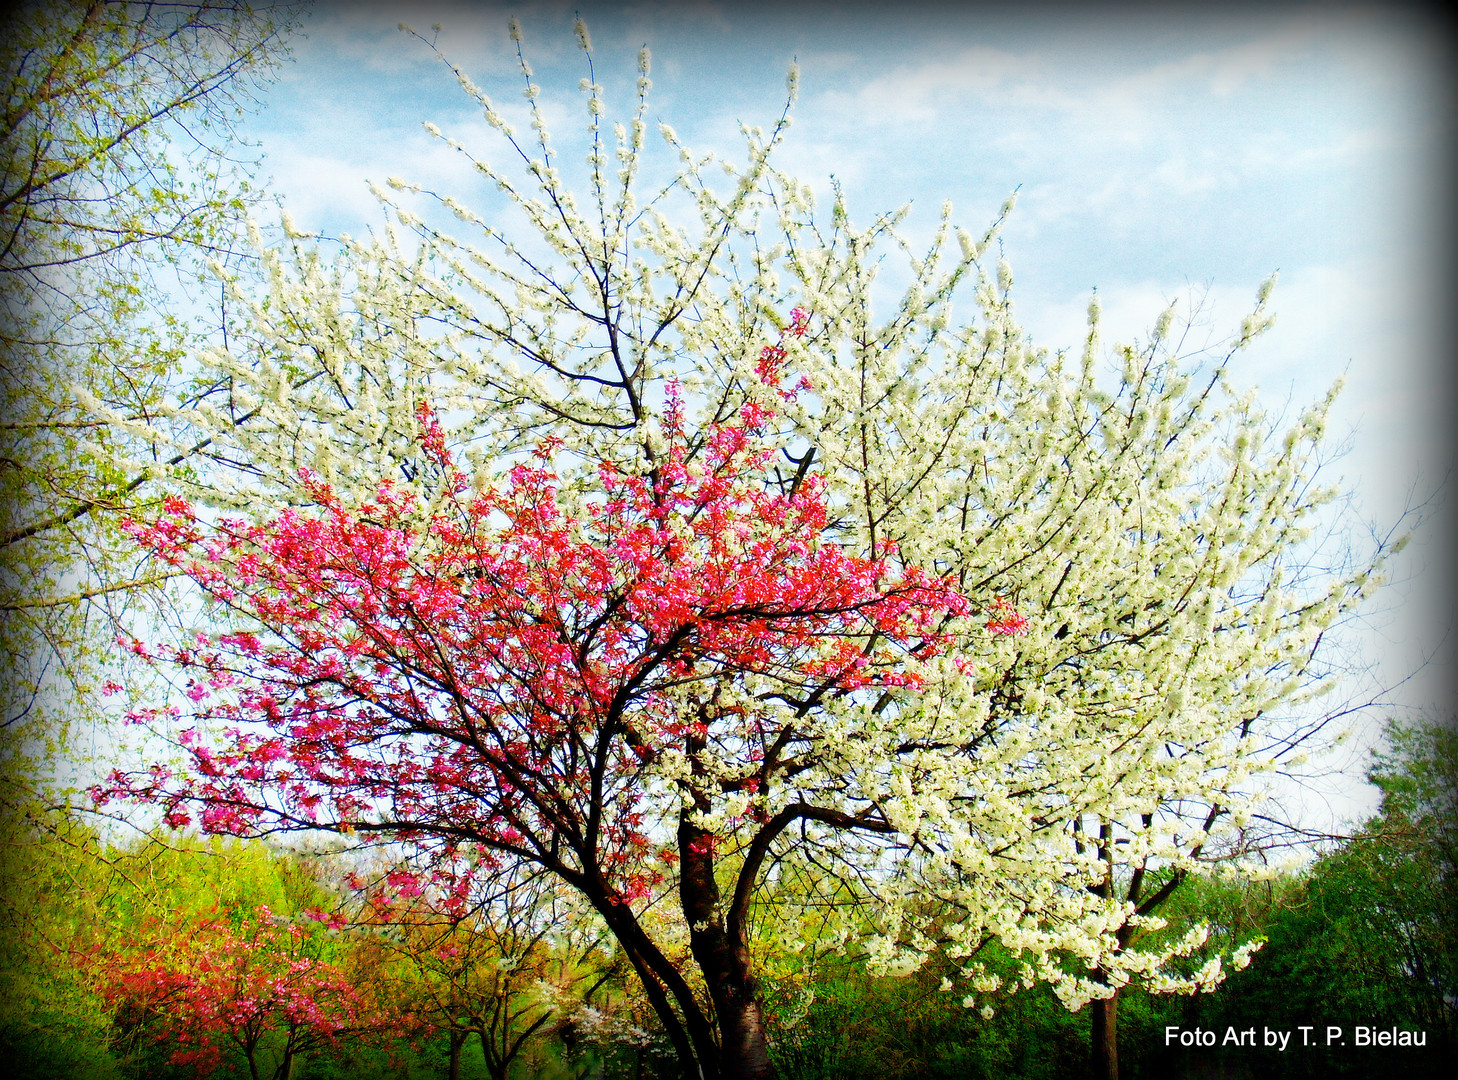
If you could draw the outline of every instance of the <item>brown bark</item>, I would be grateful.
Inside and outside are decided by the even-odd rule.
[[[468,1037],[468,1031],[453,1027],[449,1030],[449,1049],[448,1080],[460,1080],[462,1051]]]
[[[776,1073],[768,1055],[762,1006],[743,923],[735,919],[735,933],[727,932],[720,904],[720,892],[714,873],[713,835],[690,823],[686,810],[680,817],[678,839],[681,858],[680,896],[684,914],[690,926],[690,947],[713,1001],[719,1036],[718,1080],[774,1080]]]
[[[717,1069],[718,1054],[711,1026],[696,1001],[689,984],[644,932],[627,905],[601,895],[594,897],[596,906],[638,977],[655,1012],[662,1023],[678,1058],[685,1080],[719,1080]],[[680,1011],[673,1009],[676,1001]]]
[[[1091,1031],[1091,1055],[1092,1073],[1096,1080],[1118,1080],[1117,1027],[1117,990],[1109,998],[1092,1000]]]

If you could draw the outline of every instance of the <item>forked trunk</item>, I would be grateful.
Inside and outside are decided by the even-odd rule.
[[[679,821],[679,845],[681,856],[680,898],[690,929],[690,947],[713,1002],[719,1035],[719,1070],[716,1080],[773,1080],[777,1076],[768,1054],[763,1011],[743,923],[736,919],[730,932],[720,909],[720,893],[714,873],[713,836],[693,825],[685,812]]]

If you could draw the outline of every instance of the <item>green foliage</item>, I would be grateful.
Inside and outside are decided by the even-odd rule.
[[[991,1017],[963,1004],[960,994],[941,990],[942,971],[927,969],[906,977],[877,977],[850,968],[807,984],[780,983],[772,986],[767,996],[774,1060],[784,1080],[892,1080],[1015,1077],[1044,1080],[1079,1074],[1085,1054],[1086,1025],[1064,1008],[1046,984],[1015,994],[998,995]],[[990,970],[1011,970],[1006,956],[987,956]]]
[[[1296,1029],[1298,1024],[1363,1024],[1428,1030],[1429,1050],[1400,1058],[1406,1077],[1435,1076],[1454,1042],[1444,994],[1452,995],[1453,867],[1449,854],[1455,752],[1452,729],[1432,726],[1396,729],[1372,776],[1385,793],[1381,813],[1299,878],[1249,885],[1194,878],[1170,897],[1168,913],[1175,923],[1206,922],[1212,933],[1190,966],[1252,938],[1268,939],[1248,970],[1233,973],[1214,994],[1154,995],[1128,988],[1119,997],[1121,1073],[1132,1080],[1220,1068],[1233,1077],[1383,1077],[1395,1058],[1352,1048],[1174,1050],[1164,1049],[1164,1026]],[[5,875],[0,885],[0,1051],[16,1076],[184,1080],[143,1028],[120,1028],[71,959],[81,949],[138,940],[151,929],[210,912],[243,913],[263,903],[282,913],[327,903],[309,860],[253,844],[143,840],[126,847],[107,846],[96,832],[60,814],[38,810],[4,824]],[[990,944],[978,956],[1007,983],[968,1006],[940,980],[951,971],[931,964],[906,977],[872,976],[856,961],[813,939],[802,949],[777,952],[765,987],[773,1054],[784,1080],[958,1080],[1079,1077],[1085,1069],[1089,1010],[1070,1015],[1046,985],[1017,986],[1018,959]],[[660,1048],[617,1035],[603,1042],[569,1026],[548,1033],[518,1062],[513,1076],[643,1078],[675,1074]],[[337,1080],[360,1075],[417,1080],[448,1075],[449,1037],[443,1029],[382,1045],[356,1040],[323,1049],[297,1066],[293,1080]],[[383,993],[405,1003],[412,992],[375,931],[330,937],[330,956],[361,980],[379,978]],[[462,1047],[459,1080],[485,1078],[487,1067],[474,1040]],[[630,979],[603,988],[615,1011],[632,1013]]]
[[[1458,1044],[1458,882],[1454,857],[1454,809],[1458,794],[1458,732],[1450,725],[1428,723],[1388,726],[1389,751],[1379,754],[1369,778],[1384,792],[1380,812],[1349,839],[1319,859],[1302,879],[1277,895],[1262,929],[1269,942],[1247,970],[1236,974],[1211,998],[1185,1000],[1169,1022],[1192,1026],[1296,1030],[1298,1025],[1340,1025],[1350,1034],[1355,1025],[1427,1032],[1424,1051],[1313,1046],[1300,1051],[1207,1051],[1205,1056],[1235,1062],[1261,1076],[1385,1076],[1398,1067],[1408,1076],[1447,1075],[1441,1066]],[[1179,1055],[1161,1053],[1154,1056],[1168,1069]]]
[[[31,804],[30,812],[0,821],[0,1048],[9,1075],[107,1080],[193,1080],[194,1070],[168,1061],[175,1046],[157,1038],[167,1019],[107,1001],[100,991],[109,963],[129,950],[187,953],[184,932],[218,918],[239,929],[263,904],[282,917],[333,907],[338,898],[319,884],[328,879],[313,856],[220,839],[142,837],[126,845],[108,844],[97,831],[65,813]],[[632,984],[610,969],[601,981],[600,958],[587,965],[577,951],[544,940],[533,948],[556,950],[519,975],[524,987],[540,976],[560,984],[568,998],[593,986],[594,1016],[623,1014],[622,1023],[589,1023],[589,1014],[575,1015],[575,1025],[548,1024],[512,1066],[508,1075],[579,1080],[584,1077],[649,1077],[669,1074],[661,1048],[642,1046],[641,1027],[652,1013],[628,997]],[[408,936],[400,928],[357,926],[341,931],[303,921],[312,930],[298,946],[302,954],[336,966],[370,1005],[399,1014],[429,1006],[432,974],[411,961]],[[448,1075],[449,1038],[446,1029],[417,1025],[398,1038],[346,1038],[317,1047],[295,1064],[292,1080],[331,1080],[363,1076],[414,1080]],[[491,1075],[477,1033],[467,1031],[457,1080],[484,1080]],[[483,939],[473,978],[484,983],[499,977],[500,942]],[[261,1063],[278,1060],[279,1032],[265,1033],[256,1055]],[[241,1051],[226,1046],[222,1068],[248,1071]],[[487,995],[469,1011],[487,1015],[500,1004]],[[488,930],[497,936],[519,932],[509,925]],[[427,952],[435,937],[419,943]]]
[[[146,415],[165,395],[200,327],[189,326],[177,290],[200,281],[207,258],[229,258],[243,219],[246,163],[227,159],[233,126],[294,18],[290,10],[207,0],[191,6],[91,2],[8,6],[0,20],[0,76],[6,95],[0,122],[0,737],[0,995],[0,1059],[52,1076],[113,1075],[112,1033],[97,996],[68,960],[75,950],[137,930],[145,916],[232,894],[224,873],[242,872],[237,882],[259,882],[258,866],[239,867],[240,854],[215,850],[212,873],[197,855],[146,845],[131,851],[107,850],[96,833],[36,802],[34,769],[75,755],[77,720],[98,712],[91,698],[108,655],[111,622],[154,578],[119,551],[114,514],[146,495],[146,447],[91,415],[87,402],[104,402],[132,416]],[[117,468],[110,453],[126,446],[144,459],[129,471]]]
[[[127,846],[107,845],[97,831],[62,812],[30,803],[23,813],[0,817],[0,1052],[12,1075],[95,1077],[170,1075],[165,1048],[154,1045],[144,1024],[121,1024],[109,1012],[85,958],[144,944],[208,914],[249,912],[263,903],[282,913],[317,907],[329,901],[305,859],[271,851],[262,844],[178,839],[170,843],[147,837]]]
[[[66,1076],[108,1078],[119,1075],[108,1046],[110,1025],[99,996],[70,961],[70,952],[78,943],[92,940],[113,883],[115,869],[103,859],[97,834],[63,817],[34,809],[25,816],[0,816],[0,1058],[20,1070],[14,1076]]]
[[[1454,1048],[1455,944],[1458,940],[1454,847],[1455,799],[1458,795],[1458,734],[1452,726],[1429,724],[1389,727],[1388,750],[1378,755],[1370,778],[1384,792],[1380,813],[1300,876],[1255,883],[1192,877],[1173,893],[1161,912],[1175,928],[1203,922],[1211,929],[1205,945],[1179,963],[1190,970],[1251,940],[1265,941],[1247,969],[1232,973],[1214,993],[1159,995],[1128,987],[1119,996],[1119,1061],[1124,1078],[1211,1075],[1235,1077],[1386,1077],[1399,1068],[1406,1077],[1441,1076]],[[872,978],[832,954],[798,965],[781,961],[767,994],[776,1061],[786,1080],[935,1077],[1080,1077],[1087,1067],[1089,1008],[1070,1016],[1046,987],[1016,988],[1017,961],[993,945],[978,956],[1011,984],[979,1000],[996,1007],[990,1019],[938,989],[939,972],[930,967],[905,978]],[[1322,1042],[1326,1023],[1345,1027],[1349,1046],[1166,1049],[1165,1027],[1298,1031],[1299,1025],[1317,1025],[1312,1043]],[[1427,1047],[1421,1050],[1362,1049],[1350,1044],[1357,1025],[1427,1031]],[[812,942],[803,955],[817,955]]]

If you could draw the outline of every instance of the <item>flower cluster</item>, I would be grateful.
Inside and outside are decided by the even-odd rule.
[[[913,567],[895,570],[883,559],[857,558],[824,538],[829,516],[823,478],[812,474],[788,491],[765,483],[772,452],[761,440],[771,412],[753,404],[694,443],[683,429],[681,394],[671,386],[665,422],[668,450],[647,475],[601,464],[598,492],[575,513],[562,504],[549,446],[511,471],[507,484],[468,497],[429,407],[419,408],[424,447],[447,480],[444,499],[421,531],[415,497],[386,480],[363,504],[349,506],[328,483],[300,477],[317,509],[291,511],[257,525],[229,519],[208,527],[188,505],[175,499],[156,522],[127,526],[140,545],[184,571],[248,625],[172,652],[166,660],[186,672],[197,721],[226,733],[216,741],[189,727],[177,737],[192,766],[184,772],[115,773],[94,795],[152,801],[176,827],[196,819],[205,831],[247,835],[272,823],[365,831],[462,832],[502,851],[530,852],[543,836],[587,838],[615,897],[636,900],[664,876],[643,810],[645,767],[703,741],[711,724],[739,733],[763,724],[775,705],[720,707],[704,716],[685,707],[686,695],[739,693],[740,700],[826,699],[865,687],[915,687],[918,665],[949,645],[944,621],[969,609],[957,590]],[[762,747],[740,747],[737,788],[753,795],[771,771]],[[420,886],[403,875],[390,886],[401,896]]]
[[[763,346],[755,370],[756,375],[762,383],[778,389],[782,380],[781,369],[788,355],[784,342],[786,336],[803,337],[808,330],[809,314],[804,308],[797,306],[791,310],[789,324],[781,331],[780,340],[774,344]],[[812,389],[813,385],[807,376],[802,376],[796,386],[788,390],[779,390],[780,395],[786,400],[795,400],[799,391]]]
[[[986,629],[994,635],[1007,636],[1017,636],[1027,633],[1028,619],[1016,611],[1013,606],[999,596],[991,606],[990,616],[986,622]]]

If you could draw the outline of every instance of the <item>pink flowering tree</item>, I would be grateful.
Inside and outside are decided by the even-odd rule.
[[[896,688],[914,692],[921,665],[947,650],[946,621],[970,613],[962,594],[882,549],[862,559],[823,539],[831,513],[822,478],[805,469],[788,485],[770,482],[772,407],[760,401],[690,437],[679,392],[670,384],[656,465],[640,476],[606,463],[569,481],[552,469],[550,440],[501,485],[474,489],[450,453],[430,406],[418,407],[426,495],[382,480],[371,499],[352,503],[315,478],[302,477],[313,506],[263,521],[205,521],[185,501],[170,499],[160,520],[130,526],[138,544],[192,577],[233,619],[234,627],[157,658],[184,674],[194,718],[176,725],[183,766],[114,774],[94,797],[156,804],[170,824],[244,836],[284,829],[316,829],[406,843],[417,861],[387,884],[402,895],[430,889],[447,911],[467,905],[473,866],[520,860],[554,874],[602,919],[636,972],[688,1076],[771,1076],[749,932],[750,901],[769,857],[821,830],[887,838],[897,831],[878,806],[846,785],[835,731],[817,723],[828,703],[858,698],[871,711]],[[645,909],[675,891],[693,971],[684,970]],[[1018,633],[1017,613],[1003,606],[989,613],[989,631]],[[760,377],[778,391],[780,346],[768,347]],[[135,714],[139,722],[172,721],[156,711]]]
[[[229,1051],[236,1051],[246,1061],[252,1080],[271,1074],[274,1080],[288,1080],[298,1058],[346,1036],[387,1029],[383,1015],[372,1011],[342,970],[320,957],[316,931],[274,916],[265,905],[240,919],[213,917],[169,932],[144,946],[94,952],[83,959],[116,1014],[146,1025],[156,1041],[169,1048],[171,1063],[193,1066],[199,1076],[211,1076],[221,1068]]]

